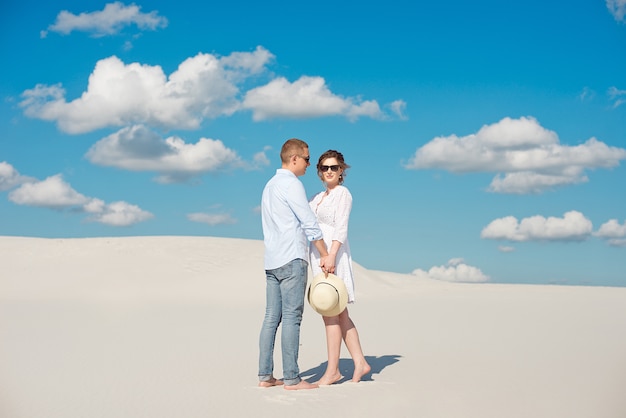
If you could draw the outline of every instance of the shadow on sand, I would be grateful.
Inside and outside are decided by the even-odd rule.
[[[402,356],[398,355],[384,355],[379,357],[373,356],[365,356],[366,360],[371,367],[371,372],[362,377],[361,381],[373,381],[373,375],[381,373],[383,369],[399,361]],[[338,384],[348,381],[350,381],[354,372],[354,364],[352,359],[339,359],[339,370],[343,377],[343,378],[335,383]],[[318,366],[305,371],[301,373],[302,378],[311,382],[317,382],[323,375],[327,366],[327,362],[323,362]]]

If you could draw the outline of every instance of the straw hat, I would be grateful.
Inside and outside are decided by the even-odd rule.
[[[308,290],[307,298],[312,308],[321,315],[329,317],[339,315],[346,307],[348,299],[348,295],[346,287],[342,279],[333,274],[328,274],[328,277],[325,277],[324,273],[320,273],[312,279],[311,283]]]

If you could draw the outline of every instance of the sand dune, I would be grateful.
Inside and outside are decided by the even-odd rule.
[[[176,417],[273,417],[291,414],[302,417],[369,417],[626,418],[626,288],[446,283],[420,279],[407,275],[368,270],[356,264],[357,303],[349,309],[360,331],[363,348],[373,372],[357,385],[346,379],[335,385],[302,392],[286,391],[279,387],[263,389],[257,387],[258,336],[264,309],[263,245],[261,241],[203,237],[155,237],[63,239],[0,237],[0,416],[5,418]],[[300,366],[306,379],[320,378],[325,366],[325,341],[321,318],[307,305],[302,329]],[[352,375],[352,363],[344,350],[340,366],[345,376]],[[280,377],[280,350],[276,352],[277,373]]]

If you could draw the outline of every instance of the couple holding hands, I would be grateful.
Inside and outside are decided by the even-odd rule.
[[[326,188],[308,201],[302,182],[297,177],[304,175],[310,164],[309,144],[293,137],[284,143],[280,153],[282,165],[267,183],[262,194],[262,221],[265,249],[264,263],[266,275],[266,309],[259,342],[259,387],[268,387],[281,385],[290,390],[311,389],[337,382],[343,377],[339,370],[339,357],[343,339],[354,362],[353,382],[357,382],[372,370],[362,352],[358,333],[345,305],[354,302],[354,286],[351,255],[347,236],[352,197],[348,189],[342,185],[348,167],[341,152],[329,150],[321,155],[317,164],[317,173]],[[328,359],[326,371],[318,382],[311,383],[301,379],[298,364],[300,330],[305,298],[309,261],[314,278],[309,288],[308,299],[314,310],[321,314],[325,325]],[[273,375],[274,364],[273,358],[276,333],[282,321],[281,342],[284,379],[278,380]]]

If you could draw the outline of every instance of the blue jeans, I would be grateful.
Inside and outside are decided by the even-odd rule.
[[[266,270],[266,310],[259,341],[260,354],[259,359],[259,381],[267,381],[271,379],[274,367],[273,355],[276,333],[282,320],[281,344],[283,367],[283,378],[285,386],[298,384],[301,380],[299,373],[298,360],[301,321],[304,308],[304,299],[306,287],[308,263],[301,259],[296,259],[276,269]]]

